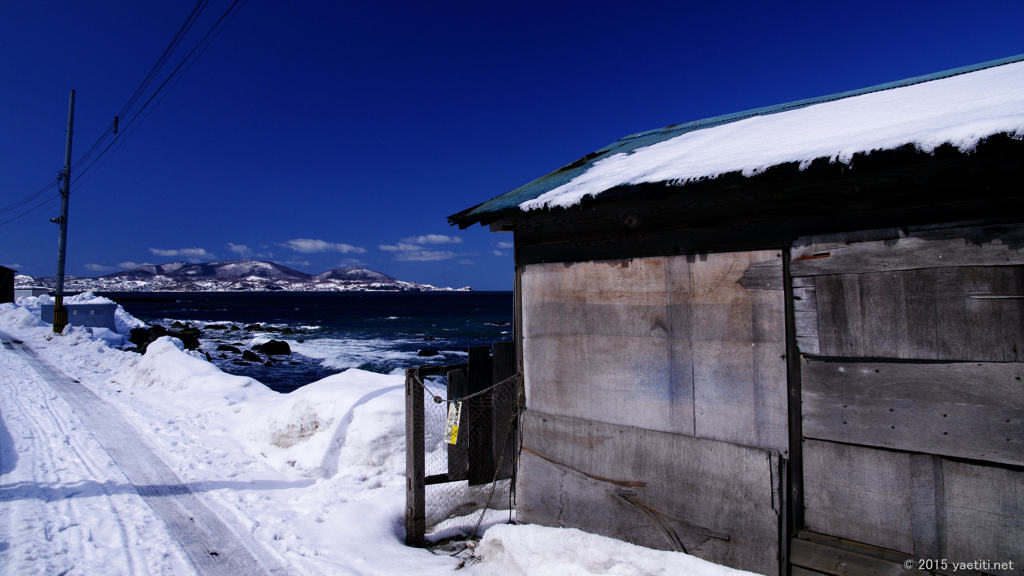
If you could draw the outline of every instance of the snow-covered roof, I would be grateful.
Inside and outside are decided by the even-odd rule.
[[[749,177],[779,164],[799,163],[802,169],[818,159],[849,163],[855,154],[912,146],[929,153],[946,143],[968,153],[982,140],[998,133],[1020,139],[1024,133],[1024,54],[1004,59],[854,91],[687,123],[628,136],[563,168],[505,194],[449,218],[451,222],[465,226],[499,212],[572,206],[616,187],[663,182],[681,184],[737,172]]]

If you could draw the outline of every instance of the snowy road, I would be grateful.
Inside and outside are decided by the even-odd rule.
[[[144,442],[115,408],[41,358],[13,336],[0,331],[4,360],[0,365],[0,398],[5,411],[0,414],[0,468],[5,478],[0,490],[0,501],[6,504],[0,523],[0,548],[6,548],[15,530],[23,540],[27,531],[40,545],[4,563],[16,573],[63,573],[73,569],[72,559],[103,555],[102,563],[127,574],[194,573],[211,576],[269,573],[239,539]],[[160,545],[170,538],[177,546]]]

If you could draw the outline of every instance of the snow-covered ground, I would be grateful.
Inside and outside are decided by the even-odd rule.
[[[118,349],[120,336],[73,326],[57,337],[38,318],[38,299],[21,299],[21,305],[0,304],[0,544],[0,572],[7,574],[215,574],[224,559],[206,545],[213,562],[197,561],[192,536],[207,514],[221,528],[220,553],[229,550],[269,574],[424,575],[459,573],[543,575],[607,574],[638,575],[723,575],[737,572],[684,554],[655,551],[573,530],[499,524],[489,528],[479,545],[452,556],[404,546],[404,377],[350,369],[282,396],[254,380],[226,374],[207,361],[184,352],[179,342],[166,337],[151,344],[144,356]],[[139,321],[119,312],[118,328],[129,329]]]

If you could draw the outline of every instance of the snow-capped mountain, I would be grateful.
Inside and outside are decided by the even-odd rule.
[[[91,290],[96,291],[269,291],[278,290],[301,291],[393,291],[408,292],[470,290],[469,287],[454,289],[398,280],[379,272],[357,267],[340,268],[314,275],[292,269],[276,263],[254,260],[234,260],[202,263],[173,262],[165,264],[144,266],[95,278],[65,277],[65,291],[72,292]],[[53,288],[56,278],[35,278],[19,275],[16,283],[20,285],[36,284]]]

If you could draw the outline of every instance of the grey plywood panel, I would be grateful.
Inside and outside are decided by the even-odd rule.
[[[913,554],[913,544],[910,454],[807,439],[803,444],[805,521],[808,529],[817,532],[902,552]]]
[[[945,517],[945,554],[951,561],[964,562],[981,559],[996,561],[1014,560],[1013,570],[984,570],[994,574],[1024,574],[1024,470],[944,460],[942,464],[944,485]]]
[[[762,278],[772,271],[771,285],[781,285],[782,274],[781,257],[775,250],[762,252],[709,254],[706,260],[690,264],[689,294],[676,293],[676,301],[686,301],[693,315],[691,334],[693,357],[695,432],[700,437],[774,449],[788,456],[788,406],[786,398],[784,295],[782,291],[770,289],[746,289],[741,282],[750,267],[757,267]]]
[[[642,424],[648,428],[788,451],[784,326],[781,255],[775,251],[704,255],[699,259],[686,256],[619,261],[529,265],[523,271],[524,364],[528,406],[545,412],[625,425]]]
[[[827,274],[860,273],[956,266],[995,266],[1024,264],[1024,224],[1005,225],[924,231],[909,237],[860,242],[844,240],[810,243],[792,248],[793,262],[791,268],[793,276],[814,276]]]
[[[770,451],[680,435],[550,415],[528,410],[523,417],[523,450],[517,482],[517,517],[529,523],[574,527],[655,548],[671,550],[680,548],[711,561],[766,574],[778,574],[779,498],[771,470],[780,466],[778,454]]]
[[[923,363],[821,361],[813,359],[802,363],[803,434],[811,438],[1020,465],[1024,465],[1024,364],[975,362],[947,363]]]
[[[1024,361],[1024,297],[1024,266],[1003,266],[999,267],[953,267],[861,274],[826,275],[815,278],[820,354],[828,356],[1007,362]]]

